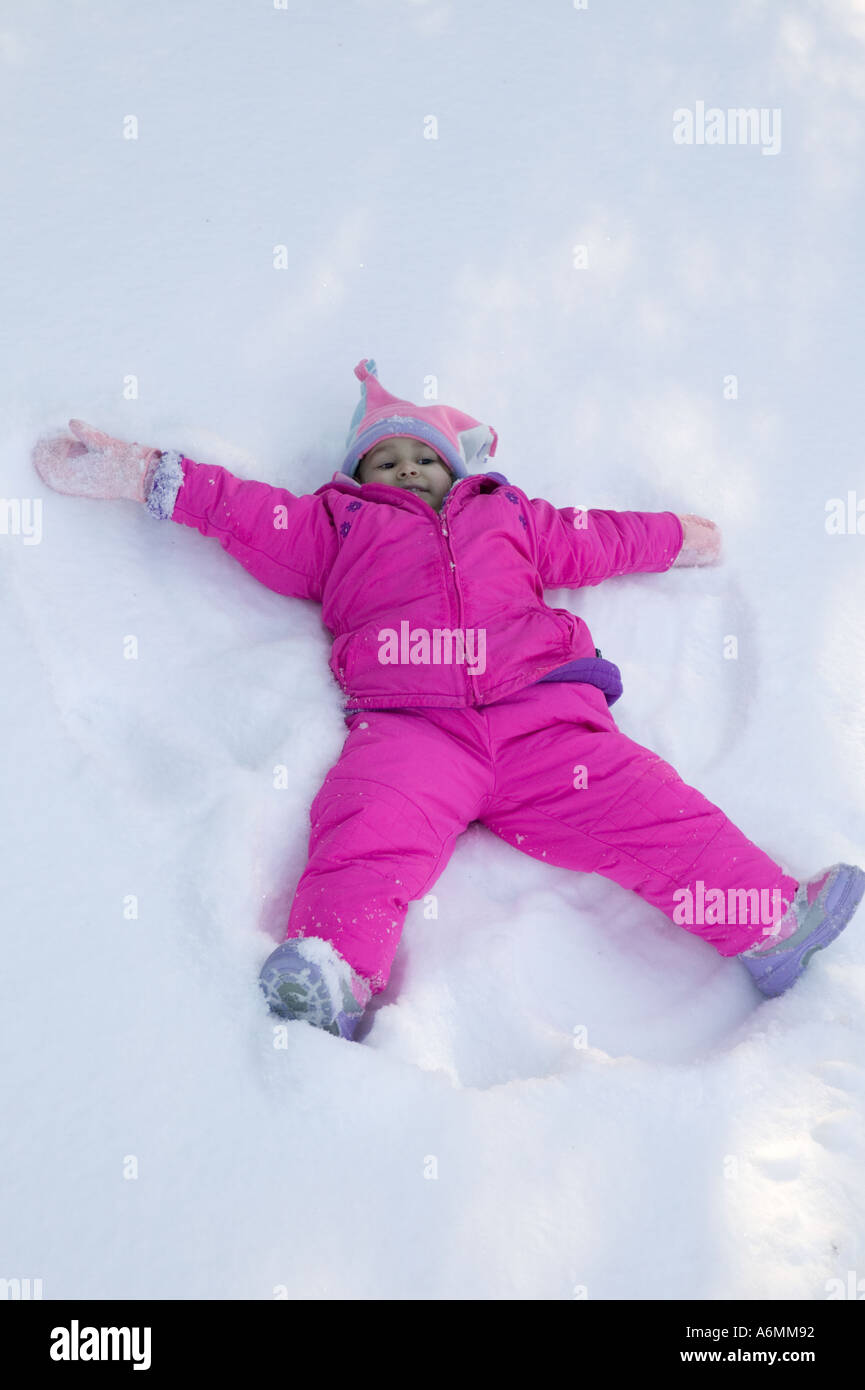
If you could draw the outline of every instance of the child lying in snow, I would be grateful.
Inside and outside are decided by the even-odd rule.
[[[223,468],[111,438],[79,421],[69,421],[73,435],[38,441],[33,464],[46,484],[65,494],[143,501],[155,517],[174,520],[213,537],[257,579],[280,594],[318,600],[334,640],[329,667],[346,696],[344,749],[312,803],[309,860],[297,886],[284,940],[263,965],[259,981],[272,1011],[351,1039],[371,997],[386,987],[409,901],[420,899],[441,876],[461,832],[476,819],[521,851],[552,864],[603,875],[632,890],[727,956],[739,956],[764,995],[779,995],[798,978],[811,954],[829,944],[847,924],[865,891],[865,872],[839,863],[800,884],[659,756],[622,734],[608,709],[621,693],[620,673],[596,648],[581,618],[543,603],[544,588],[592,586],[611,576],[717,562],[721,536],[713,522],[693,515],[562,508],[529,496],[499,473],[476,471],[497,448],[496,432],[454,408],[401,401],[381,388],[371,359],[354,368],[362,386],[340,472],[309,496],[233,476]]]

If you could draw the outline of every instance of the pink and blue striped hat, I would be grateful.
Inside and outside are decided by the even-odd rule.
[[[361,398],[352,418],[346,442],[347,450],[340,471],[353,478],[360,459],[379,442],[389,438],[408,436],[429,444],[445,461],[457,478],[467,477],[470,468],[481,472],[486,459],[495,455],[498,440],[497,431],[454,408],[440,404],[421,406],[396,398],[384,389],[378,380],[376,364],[373,359],[363,359],[353,369],[361,384]]]

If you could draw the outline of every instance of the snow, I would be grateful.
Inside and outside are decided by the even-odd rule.
[[[553,504],[689,512],[714,519],[725,538],[722,567],[623,577],[546,599],[581,614],[625,683],[614,713],[623,732],[662,755],[798,878],[840,861],[865,864],[865,539],[825,530],[827,502],[861,492],[863,20],[853,0],[818,0],[801,16],[752,0],[725,7],[594,5],[375,0],[57,5],[38,0],[7,12],[3,26],[3,347],[0,494],[42,508],[39,541],[9,523],[1,535],[4,746],[3,1278],[42,1278],[44,1298],[273,1299],[826,1299],[830,1279],[865,1278],[865,919],[861,913],[785,997],[762,1001],[742,969],[614,883],[553,868],[471,826],[428,900],[412,904],[390,982],[355,1044],[266,1014],[255,977],[281,932],[305,858],[309,806],[345,735],[318,607],[266,591],[213,543],[134,504],[65,497],[41,486],[28,459],[34,439],[80,417],[106,431],[308,493],[332,476],[358,396],[353,363],[373,355],[386,388],[420,402],[425,387],[499,431],[495,469]],[[673,110],[697,105],[781,110],[781,149],[674,143]]]

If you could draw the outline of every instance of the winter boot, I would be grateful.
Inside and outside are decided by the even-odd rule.
[[[352,1039],[372,992],[366,980],[359,976],[328,941],[314,937],[286,939],[266,960],[259,974],[259,983],[272,1013],[289,1020],[303,1020],[336,1036]]]
[[[865,873],[859,867],[838,863],[800,885],[786,914],[766,938],[739,956],[763,994],[772,997],[782,994],[799,978],[811,956],[831,943],[845,927],[855,911],[865,891]]]

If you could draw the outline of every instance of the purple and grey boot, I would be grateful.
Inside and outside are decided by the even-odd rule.
[[[865,872],[858,867],[840,863],[800,884],[788,911],[767,939],[739,955],[761,992],[770,998],[783,993],[799,978],[811,956],[831,943],[847,925],[865,892]]]
[[[288,939],[272,952],[260,970],[259,983],[272,1013],[289,1020],[303,1020],[336,1036],[352,1039],[372,992],[367,982],[361,978],[328,941],[314,937]]]

